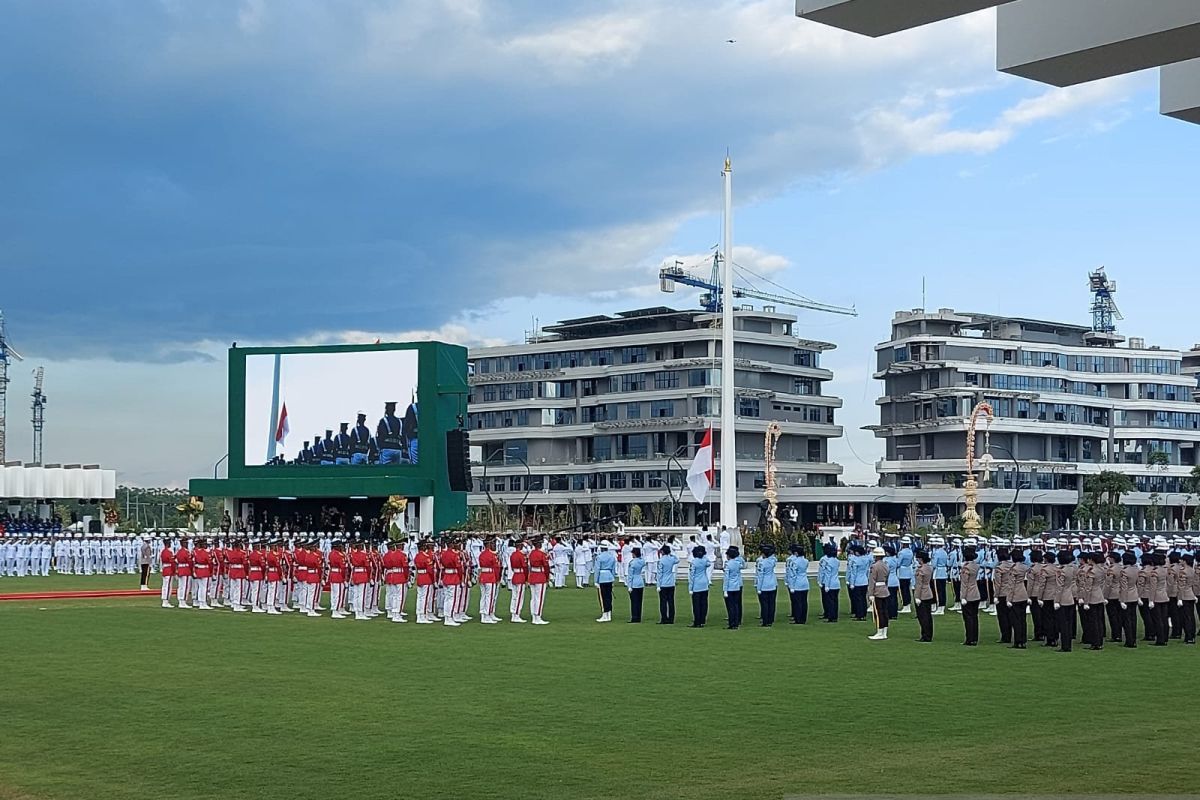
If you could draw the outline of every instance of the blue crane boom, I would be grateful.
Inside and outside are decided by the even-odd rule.
[[[715,255],[712,276],[708,279],[701,278],[686,271],[678,262],[673,266],[660,268],[660,289],[665,292],[674,292],[676,283],[705,290],[700,299],[700,304],[707,312],[716,313],[721,310],[721,288],[718,277],[720,273],[718,265],[720,256]],[[767,293],[752,289],[734,285],[732,294],[738,298],[750,298],[805,309],[850,316],[858,316],[855,308],[821,303],[796,295]]]

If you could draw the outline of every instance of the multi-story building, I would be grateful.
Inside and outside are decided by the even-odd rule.
[[[878,377],[884,381],[879,425],[870,427],[886,446],[878,468],[881,486],[890,489],[889,501],[919,504],[922,513],[942,513],[947,519],[962,512],[968,419],[975,404],[987,400],[995,414],[990,425],[981,425],[976,447],[980,456],[989,438],[993,469],[980,498],[983,515],[1018,498],[1025,515],[1040,513],[1053,525],[1064,525],[1080,500],[1087,476],[1106,470],[1127,473],[1137,488],[1124,499],[1128,506],[1172,506],[1174,516],[1191,501],[1185,479],[1200,461],[1200,407],[1197,403],[1200,348],[1185,353],[1155,347],[1093,327],[941,309],[935,312],[901,311],[893,317],[890,340],[877,345]]]
[[[523,344],[471,350],[469,424],[472,445],[480,447],[472,505],[493,502],[526,509],[571,506],[576,519],[630,512],[636,504],[644,520],[694,524],[700,511],[715,521],[720,497],[714,488],[703,506],[697,505],[685,486],[686,471],[705,428],[712,426],[716,451],[720,449],[720,315],[659,307],[562,321],[530,335]],[[843,432],[834,419],[842,400],[825,394],[822,386],[834,376],[819,363],[832,344],[796,337],[796,318],[765,305],[760,311],[744,305],[735,312],[735,379],[738,400],[736,440],[739,518],[757,524],[764,490],[764,439],[769,422],[778,422],[782,431],[776,451],[780,503],[811,502],[811,487],[836,486],[843,467],[828,461],[828,441]]]

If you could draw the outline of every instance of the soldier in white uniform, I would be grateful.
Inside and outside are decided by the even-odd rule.
[[[662,546],[661,542],[656,537],[652,536],[646,540],[642,549],[643,557],[645,561],[645,584],[648,586],[657,586],[657,581],[658,564],[660,557],[660,550]]]
[[[576,587],[581,589],[587,587],[591,568],[591,550],[588,539],[586,537],[576,543],[573,552],[573,568],[575,577]]]
[[[550,557],[552,573],[552,588],[564,588],[572,555],[572,549],[562,540],[556,538],[555,542],[551,549]]]

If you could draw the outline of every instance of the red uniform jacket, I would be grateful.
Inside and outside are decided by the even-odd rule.
[[[264,576],[264,571],[265,561],[263,552],[260,550],[252,550],[247,554],[248,574],[249,581],[261,581]]]
[[[359,585],[365,584],[369,581],[370,575],[370,559],[367,553],[360,550],[351,551],[349,558],[351,569],[350,579],[352,584]]]
[[[320,585],[322,581],[323,566],[324,566],[322,557],[319,551],[315,549],[309,549],[304,551],[308,569],[307,572],[307,583]]]
[[[212,571],[212,562],[210,554],[205,548],[197,547],[193,553],[194,566],[193,571],[194,577],[201,578],[207,578],[211,577]]]
[[[534,549],[528,556],[529,571],[528,580],[529,584],[544,584],[548,582],[549,572],[549,558],[547,554],[540,549]]]
[[[244,580],[246,577],[246,552],[240,548],[227,549],[227,559],[229,576],[231,580]]]
[[[160,553],[161,569],[161,573],[163,577],[171,577],[174,573],[174,553],[168,546],[163,548]]]
[[[480,553],[479,560],[480,573],[479,580],[480,584],[495,584],[500,582],[500,563],[498,555],[492,550],[485,549]]]
[[[439,560],[442,570],[442,577],[443,585],[450,586],[456,586],[462,583],[463,579],[462,566],[461,559],[457,551],[452,549],[442,550],[439,556]]]
[[[408,582],[408,559],[403,550],[391,550],[383,556],[384,581],[389,585],[402,585]]]
[[[525,554],[519,550],[514,550],[510,555],[509,559],[512,572],[512,583],[515,585],[525,584],[527,581],[527,560]]]
[[[192,573],[192,556],[189,550],[182,546],[175,554],[175,573],[180,577],[190,577]]]
[[[281,579],[280,559],[279,554],[274,551],[268,551],[265,558],[266,564],[266,580],[269,582],[277,582]]]
[[[343,552],[336,550],[332,550],[329,554],[328,558],[329,564],[329,583],[345,583],[346,558]]]
[[[416,584],[419,586],[426,586],[433,585],[435,579],[434,572],[434,560],[432,555],[426,551],[419,551],[414,558],[414,565],[416,572]]]

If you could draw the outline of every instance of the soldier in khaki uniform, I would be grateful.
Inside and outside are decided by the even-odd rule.
[[[1153,555],[1151,597],[1153,604],[1152,610],[1155,614],[1155,646],[1167,646],[1169,637],[1167,573],[1165,545],[1159,547]]]
[[[1023,552],[1024,542],[1017,542],[1011,553],[1010,569],[1008,571],[1008,616],[1012,632],[1012,649],[1026,649],[1027,633],[1026,611],[1029,601],[1029,595],[1026,579],[1030,568],[1025,562]]]
[[[1054,605],[1060,652],[1071,652],[1075,633],[1076,622],[1075,609],[1078,599],[1076,595],[1076,580],[1078,569],[1069,550],[1063,550],[1058,553],[1054,579],[1057,595],[1054,599]]]
[[[998,643],[1005,644],[1011,644],[1013,640],[1013,623],[1010,617],[1009,596],[1012,589],[1011,585],[1013,564],[1008,545],[999,545],[996,551],[997,562],[993,576],[993,595],[996,599],[995,608],[1001,637]]]
[[[1179,597],[1178,602],[1180,607],[1183,638],[1184,645],[1194,645],[1196,640],[1196,607],[1197,597],[1196,590],[1197,576],[1195,566],[1195,558],[1193,554],[1187,553],[1182,556],[1182,567],[1179,578]]]
[[[1121,644],[1123,623],[1120,603],[1120,585],[1119,580],[1121,568],[1120,563],[1120,555],[1114,550],[1110,550],[1105,557],[1103,589],[1105,604],[1105,608],[1110,636],[1109,641]]]
[[[1094,631],[1092,620],[1091,606],[1089,601],[1095,577],[1094,568],[1090,551],[1081,551],[1076,565],[1075,602],[1081,634],[1081,641],[1084,645],[1095,646]]]
[[[1030,613],[1033,621],[1033,637],[1035,641],[1043,641],[1045,637],[1044,610],[1040,602],[1045,583],[1045,566],[1043,562],[1045,555],[1036,540],[1031,552],[1032,565],[1027,576],[1027,581]]]
[[[1137,620],[1140,603],[1140,575],[1136,556],[1132,550],[1127,550],[1122,555],[1118,578],[1118,594],[1122,620],[1122,638],[1125,648],[1137,648]]]
[[[920,627],[921,635],[917,641],[924,643],[933,642],[933,626],[932,615],[933,609],[936,604],[933,586],[933,570],[928,552],[923,549],[917,549],[913,554],[917,564],[914,574],[913,597],[916,608],[916,614]]]
[[[889,613],[888,606],[890,591],[888,584],[889,569],[885,560],[886,552],[882,547],[876,546],[872,551],[874,561],[869,568],[868,579],[868,589],[874,609],[877,626],[877,632],[868,638],[872,640],[886,640],[888,636]]]
[[[979,633],[979,609],[981,598],[978,582],[979,565],[977,561],[977,552],[974,546],[969,545],[963,547],[962,554],[963,562],[960,569],[962,611],[965,633],[964,646],[977,646]]]
[[[1059,622],[1056,607],[1059,588],[1058,583],[1058,573],[1060,568],[1056,554],[1051,550],[1047,550],[1044,556],[1040,601],[1040,605],[1042,612],[1043,628],[1045,635],[1044,646],[1053,647],[1057,645],[1060,633]]]

